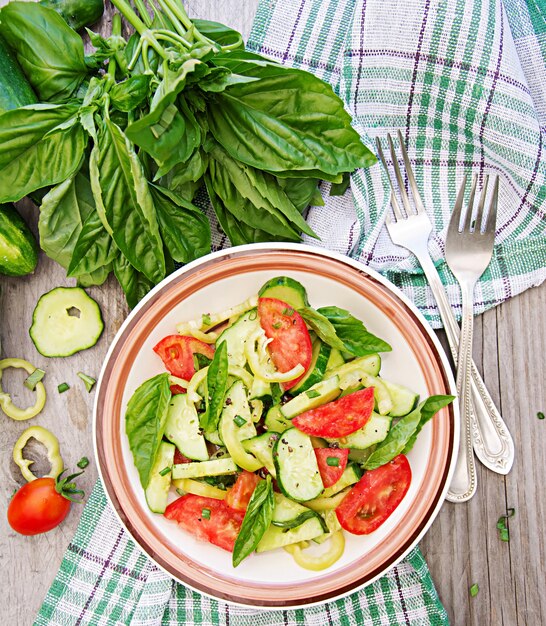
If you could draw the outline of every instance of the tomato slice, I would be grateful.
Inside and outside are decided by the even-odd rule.
[[[278,371],[282,373],[287,372],[300,363],[305,369],[304,373],[299,377],[283,384],[283,388],[287,390],[297,384],[306,373],[311,363],[312,353],[312,346],[310,336],[303,318],[288,304],[280,300],[272,298],[260,298],[258,302],[258,313],[261,326],[264,330],[267,337],[272,339],[268,347],[273,363]]]
[[[300,414],[292,419],[292,424],[305,433],[312,436],[331,438],[338,438],[346,436],[362,428],[370,418],[374,407],[374,387],[369,387],[352,393]]]
[[[186,392],[186,390],[181,386],[177,384],[172,384],[174,385],[170,385],[170,390],[172,394],[172,395],[176,395],[181,394]]]
[[[181,464],[188,463],[192,462],[192,460],[188,458],[181,453],[178,448],[175,448],[175,452],[174,457],[173,464]]]
[[[316,448],[314,449],[322,481],[325,488],[332,486],[340,479],[347,465],[349,449],[333,448]]]
[[[232,553],[236,537],[238,535],[245,513],[233,510],[222,500],[190,494],[186,494],[169,505],[166,509],[164,515],[168,519],[174,521],[187,531],[198,538],[209,542]]]
[[[258,483],[261,479],[255,474],[246,470],[244,470],[238,477],[234,485],[227,492],[225,500],[226,504],[233,509],[240,511],[246,511],[251,497]]]
[[[194,354],[198,353],[212,359],[214,355],[214,348],[210,345],[203,342],[193,337],[178,335],[169,335],[161,340],[153,349],[161,358],[166,368],[172,375],[189,381],[195,372],[195,367],[193,357]]]
[[[336,509],[336,515],[342,528],[354,534],[368,534],[376,530],[392,513],[400,503],[408,490],[411,480],[411,470],[408,460],[404,455],[400,454],[388,463],[373,470],[366,471],[360,480],[351,490]]]

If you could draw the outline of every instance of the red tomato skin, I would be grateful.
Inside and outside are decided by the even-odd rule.
[[[246,470],[244,470],[238,477],[234,485],[228,491],[225,500],[226,504],[232,509],[240,511],[246,511],[251,497],[255,489],[261,478],[255,474]]]
[[[174,385],[170,385],[170,390],[172,395],[177,395],[185,393],[186,391],[183,387],[177,384],[172,384]]]
[[[352,393],[300,414],[292,419],[292,424],[305,433],[312,436],[331,438],[339,438],[349,435],[363,427],[371,416],[374,406],[374,387],[369,387]]]
[[[193,354],[198,353],[212,359],[214,355],[214,347],[193,337],[178,335],[170,335],[165,337],[154,346],[153,350],[160,356],[166,368],[172,375],[189,381],[195,372],[195,367],[193,359]]]
[[[408,490],[411,482],[411,468],[405,455],[400,454],[388,463],[373,470],[366,471],[360,480],[351,490],[336,509],[336,515],[342,528],[356,535],[369,534],[377,529],[393,512],[401,502]],[[368,507],[372,507],[370,512]]]
[[[70,510],[71,502],[56,491],[54,479],[44,477],[32,481],[24,485],[15,493],[8,506],[8,521],[13,530],[24,535],[34,535],[47,532],[58,526],[65,518]]]
[[[311,363],[312,353],[312,345],[309,332],[303,319],[288,303],[272,298],[258,298],[258,312],[260,324],[268,338],[272,339],[268,346],[269,353],[276,368],[281,373],[289,371],[299,363],[304,367],[304,373],[299,377],[282,385],[283,389],[287,390],[297,384],[306,373]],[[291,314],[283,313],[290,310]]]
[[[347,465],[349,449],[335,448],[316,448],[314,449],[322,481],[325,488],[330,487],[339,481]],[[327,462],[328,457],[333,457],[339,459],[339,466],[329,466]]]
[[[178,448],[175,448],[175,452],[174,457],[173,464],[183,464],[192,462],[192,460],[188,458],[181,453]]]
[[[225,550],[232,552],[234,547],[235,540],[239,532],[245,513],[233,510],[222,500],[190,494],[186,494],[167,506],[164,515],[167,519],[174,521],[191,534],[202,540],[207,541]],[[210,509],[210,520],[202,517],[203,509]]]

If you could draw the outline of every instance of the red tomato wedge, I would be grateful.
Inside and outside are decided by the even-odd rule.
[[[333,448],[316,448],[314,449],[322,481],[325,488],[332,486],[340,479],[347,465],[349,449]]]
[[[184,529],[198,538],[209,542],[232,553],[236,537],[238,535],[245,513],[233,510],[222,500],[190,494],[186,494],[169,505],[166,509],[164,515],[168,519],[176,522]]]
[[[188,463],[192,462],[192,460],[183,455],[176,447],[174,457],[173,464],[181,464]]]
[[[177,395],[180,394],[185,393],[186,390],[181,386],[177,384],[172,384],[174,385],[170,385],[170,390],[173,395]]]
[[[342,528],[354,534],[368,534],[376,530],[393,513],[404,497],[409,487],[411,480],[411,470],[408,460],[404,455],[400,454],[388,463],[373,470],[366,471],[361,479],[351,490],[336,509],[336,515]]]
[[[255,474],[246,470],[244,470],[238,477],[234,485],[227,492],[225,500],[226,504],[233,509],[240,511],[246,511],[251,497],[258,483],[261,479]]]
[[[374,387],[359,390],[313,409],[304,412],[292,419],[292,424],[305,433],[312,436],[331,438],[339,438],[349,435],[363,427],[369,419],[373,411],[374,405]]]
[[[264,330],[267,337],[273,340],[267,346],[273,362],[278,371],[282,373],[289,371],[300,363],[305,369],[304,373],[299,377],[282,385],[285,391],[298,383],[307,371],[311,363],[312,353],[312,345],[308,330],[302,317],[288,304],[280,300],[272,298],[260,298],[258,302],[258,313],[261,326]]]
[[[153,349],[159,355],[168,371],[173,375],[189,381],[195,372],[195,367],[193,357],[194,354],[198,353],[203,355],[210,359],[214,357],[214,349],[212,346],[192,337],[179,335],[170,335],[162,339]]]

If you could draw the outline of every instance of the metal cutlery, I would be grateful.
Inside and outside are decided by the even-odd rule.
[[[457,365],[460,330],[450,306],[443,284],[429,254],[428,241],[433,226],[425,211],[401,133],[398,131],[401,152],[413,199],[413,209],[406,189],[391,136],[388,134],[388,143],[402,202],[404,209],[400,206],[395,193],[396,188],[390,176],[381,143],[377,138],[376,143],[379,156],[386,170],[391,187],[391,202],[394,218],[388,215],[386,219],[386,226],[393,242],[411,251],[417,258],[423,270],[437,302],[440,314],[455,365]],[[512,438],[489,393],[473,361],[471,367],[471,426],[474,451],[481,462],[492,471],[506,475],[511,469],[514,458],[514,446]]]

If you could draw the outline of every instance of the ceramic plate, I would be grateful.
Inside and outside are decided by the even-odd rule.
[[[312,572],[300,568],[284,550],[251,555],[235,570],[231,564],[231,554],[194,538],[171,522],[149,512],[124,432],[124,411],[130,396],[144,380],[164,370],[162,362],[151,349],[163,336],[175,333],[175,323],[237,304],[254,294],[266,280],[279,275],[291,276],[306,286],[312,307],[334,305],[347,309],[363,321],[370,331],[388,341],[394,350],[383,355],[381,373],[385,378],[405,385],[425,396],[453,393],[454,385],[447,359],[433,332],[413,305],[393,286],[378,274],[345,257],[303,245],[256,244],[213,253],[175,272],[154,289],[130,314],[114,340],[103,366],[95,404],[95,442],[98,465],[110,501],[129,533],[154,562],[183,584],[218,599],[244,605],[264,607],[300,607],[338,598],[370,583],[399,561],[420,539],[438,513],[447,489],[457,442],[458,416],[454,405],[445,408],[425,426],[409,456],[413,477],[410,490],[392,516],[375,532],[367,536],[346,535],[346,547],[343,557],[326,571]]]

